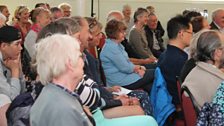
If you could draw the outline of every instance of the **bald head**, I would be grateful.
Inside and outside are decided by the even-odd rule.
[[[123,14],[119,11],[110,11],[108,14],[107,18],[107,22],[109,22],[109,21],[114,19],[120,21],[122,21],[124,18]]]
[[[220,28],[224,28],[224,9],[220,9],[222,8],[218,9],[214,11],[213,10],[212,17],[213,22],[215,22]]]

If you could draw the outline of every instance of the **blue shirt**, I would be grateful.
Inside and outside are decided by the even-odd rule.
[[[124,49],[124,47],[119,42],[119,44],[115,42],[110,39],[106,39],[105,45],[104,46],[101,52],[100,56],[102,64],[106,78],[106,81],[109,86],[119,85],[121,86],[125,86],[133,83],[137,81],[142,78],[139,75],[134,72],[134,64],[131,62],[130,61],[128,55]]]

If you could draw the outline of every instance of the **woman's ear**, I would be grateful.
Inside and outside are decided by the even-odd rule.
[[[66,69],[70,71],[74,71],[74,65],[73,65],[71,60],[69,59],[67,60],[65,66],[66,64]]]

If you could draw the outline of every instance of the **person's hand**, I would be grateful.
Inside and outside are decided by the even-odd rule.
[[[91,112],[90,111],[89,107],[85,106],[83,106],[84,111],[90,116],[93,116]]]
[[[138,73],[141,77],[143,77],[145,73],[145,70],[139,70]]]
[[[129,106],[130,104],[130,100],[128,96],[126,95],[120,95],[115,98],[116,99],[121,101],[123,106]]]
[[[114,86],[110,88],[111,92],[117,92],[121,91],[121,87],[119,86]]]
[[[138,73],[139,69],[141,69],[141,66],[139,65],[135,65],[134,68],[134,72],[137,73]]]
[[[130,97],[129,100],[130,98],[129,105],[140,105],[139,99],[135,97]]]
[[[3,62],[4,65],[11,71],[12,77],[19,78],[19,74],[21,66],[21,62],[20,57],[19,55],[17,59],[5,59]]]

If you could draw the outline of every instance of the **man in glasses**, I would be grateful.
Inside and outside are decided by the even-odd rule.
[[[167,47],[167,49],[161,54],[159,59],[158,61],[158,65],[167,84],[167,88],[169,92],[172,97],[172,101],[175,106],[179,105],[180,103],[178,95],[177,87],[176,82],[176,76],[180,76],[180,72],[185,62],[188,58],[188,55],[182,50],[186,47],[189,46],[192,36],[193,32],[192,30],[192,26],[189,19],[180,15],[174,17],[169,20],[167,25],[167,29],[169,40]]]
[[[0,125],[2,124],[6,124],[5,112],[7,111],[8,107],[12,100],[24,90],[24,85],[21,80],[22,80],[21,66],[20,59],[20,55],[22,48],[20,44],[21,40],[21,33],[15,28],[11,26],[3,26],[0,30],[0,61],[1,59],[0,68]]]

